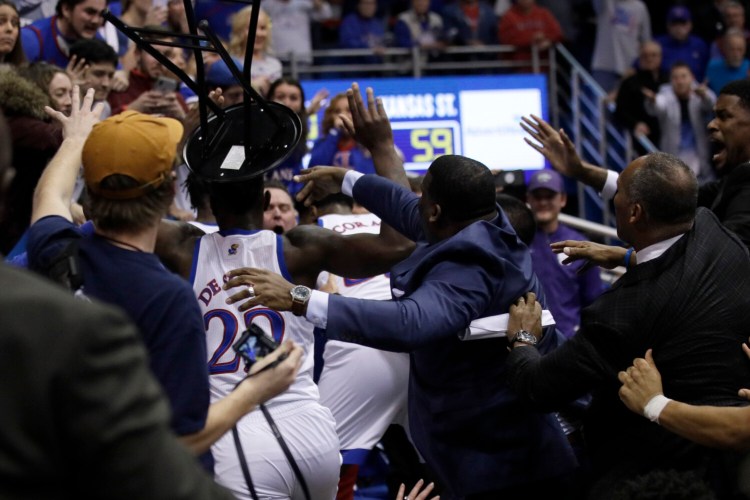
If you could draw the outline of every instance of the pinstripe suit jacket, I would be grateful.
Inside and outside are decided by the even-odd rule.
[[[737,395],[738,389],[750,385],[750,364],[740,348],[750,332],[747,317],[750,310],[750,260],[747,249],[733,233],[725,228],[709,210],[699,207],[694,227],[658,258],[632,268],[609,290],[583,312],[581,331],[559,349],[542,357],[535,349],[515,349],[507,359],[513,388],[544,407],[553,407],[589,391],[594,391],[593,401],[584,423],[586,443],[597,472],[608,486],[614,484],[613,477],[624,477],[655,468],[699,468],[711,464],[716,453],[684,440],[628,410],[619,400],[617,372],[628,368],[635,357],[642,357],[648,348],[653,348],[654,359],[662,374],[665,396],[692,404],[736,406],[748,403]]]

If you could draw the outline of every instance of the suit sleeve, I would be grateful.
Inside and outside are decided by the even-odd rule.
[[[327,335],[328,339],[352,342],[384,350],[404,352],[419,348],[438,339],[456,335],[486,310],[493,292],[492,285],[493,281],[480,265],[471,266],[452,262],[444,262],[435,266],[425,277],[418,289],[404,299],[385,301],[357,299],[334,295],[330,296]]]
[[[724,216],[721,221],[724,226],[735,233],[746,246],[750,247],[750,184],[744,183],[739,189],[731,198],[724,211]]]
[[[527,398],[537,406],[549,411],[562,408],[564,404],[583,396],[613,373],[618,373],[618,358],[620,334],[602,325],[596,325],[597,331],[580,332],[556,349],[545,355],[540,354],[536,348],[524,347],[513,349],[506,360],[510,384],[516,393]],[[601,339],[602,343],[595,340]],[[604,349],[599,349],[605,344]]]
[[[388,180],[374,175],[367,175],[360,178],[354,185],[352,194],[355,200],[403,235],[413,241],[419,241],[424,239],[424,234],[421,224],[421,219],[419,211],[419,197],[407,189]]]

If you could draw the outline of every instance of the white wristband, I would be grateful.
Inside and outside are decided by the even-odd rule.
[[[659,417],[665,406],[672,400],[660,394],[653,397],[645,406],[643,411],[643,415],[651,421],[654,422],[659,423]]]

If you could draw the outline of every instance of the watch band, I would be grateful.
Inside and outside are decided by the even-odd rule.
[[[297,285],[291,291],[292,303],[291,312],[297,316],[303,316],[311,295],[311,291],[308,287]]]
[[[308,301],[307,300],[303,300],[293,296],[292,301],[292,306],[291,311],[294,315],[299,316],[304,315],[304,310],[306,305]]]
[[[510,338],[509,343],[512,345],[517,342],[526,343],[524,344],[535,346],[538,341],[536,337],[528,331],[524,330],[519,330]]]

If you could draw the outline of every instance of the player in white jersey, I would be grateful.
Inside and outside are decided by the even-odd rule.
[[[269,198],[263,195],[262,177],[209,184],[211,206],[221,231],[208,236],[189,224],[165,221],[160,228],[157,252],[167,266],[193,282],[196,296],[204,309],[204,324],[208,331],[209,363],[212,397],[228,392],[243,374],[239,358],[232,352],[232,345],[248,324],[256,323],[277,338],[295,338],[308,349],[312,341],[311,325],[305,334],[304,320],[259,306],[247,311],[226,305],[226,299],[237,291],[223,291],[224,274],[229,270],[240,267],[265,267],[310,287],[314,286],[318,274],[325,269],[344,276],[365,277],[382,273],[411,253],[414,245],[386,225],[379,235],[361,234],[344,237],[319,227],[308,225],[298,227],[281,236],[262,230],[264,208]],[[268,407],[302,472],[314,500],[331,498],[335,495],[339,469],[339,446],[330,412],[317,402],[317,394],[311,379],[312,353],[310,349],[296,381],[288,393],[270,401]],[[255,411],[238,423],[239,434],[255,488],[260,498],[304,498],[300,485],[263,416]],[[407,183],[400,163],[394,152],[388,118],[363,121],[369,114],[356,87],[350,97],[355,108],[354,120],[373,146],[373,155],[382,175]],[[232,435],[227,435],[214,448],[216,479],[242,498],[249,498]],[[368,91],[368,108],[375,109],[374,95]],[[376,118],[384,115],[381,103]]]
[[[228,230],[203,236],[194,255],[193,287],[203,314],[207,337],[209,378],[212,400],[219,400],[232,391],[237,383],[245,377],[244,364],[231,347],[242,332],[253,322],[278,342],[290,339],[302,346],[306,353],[312,352],[312,324],[290,313],[280,313],[260,306],[243,312],[225,303],[227,294],[221,290],[224,274],[232,269],[245,266],[265,268],[287,276],[283,255],[281,238],[271,231]],[[320,405],[318,391],[312,379],[313,356],[307,355],[296,379],[289,389],[266,404],[282,435],[294,452],[294,457],[309,487],[311,498],[331,498],[335,496],[339,465],[339,446],[334,427],[335,423],[328,409]],[[260,411],[255,411],[242,419],[237,425],[256,491],[260,498],[305,498],[280,446]],[[237,450],[231,434],[227,434],[212,446],[217,481],[228,488],[241,498],[250,498],[243,474],[237,463]]]
[[[353,343],[330,340],[325,343],[322,372],[318,384],[322,404],[330,409],[336,421],[336,428],[341,444],[343,463],[341,479],[337,498],[351,498],[358,468],[364,461],[372,448],[380,441],[390,424],[396,423],[406,427],[407,414],[406,410],[409,368],[409,354],[383,351]],[[389,276],[381,274],[370,278],[360,279],[333,277],[337,292],[342,295],[365,299],[389,300],[391,296]],[[380,219],[373,214],[330,213],[318,217],[318,224],[342,235],[365,233],[377,234],[380,230]],[[348,206],[335,200],[331,203],[316,204],[317,213],[333,211],[351,213],[351,201]],[[328,280],[328,276],[319,278],[319,282]]]

